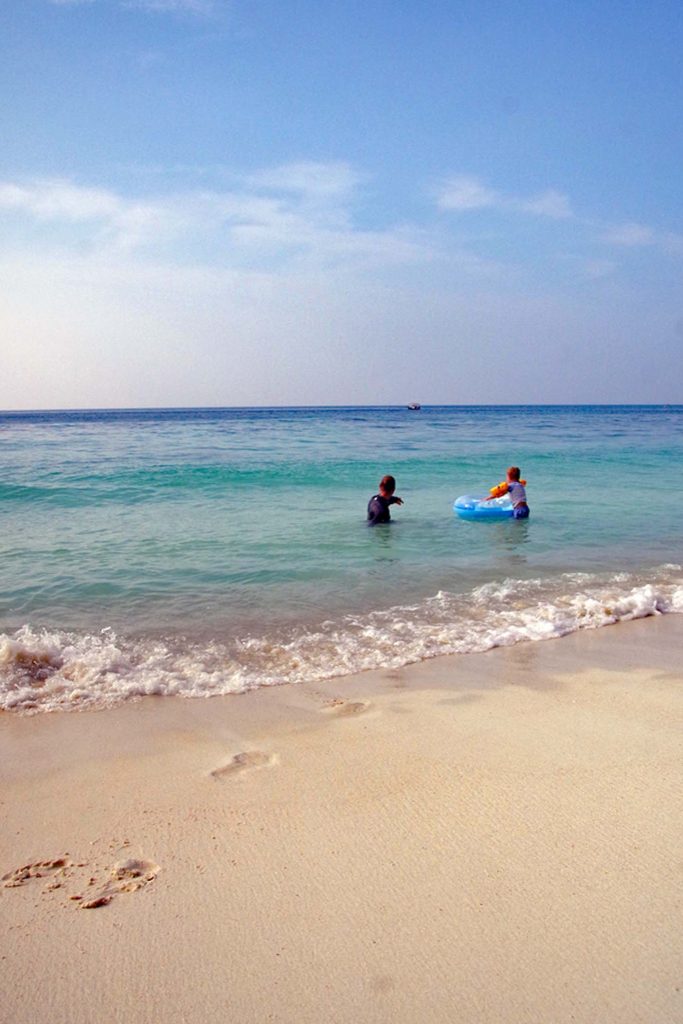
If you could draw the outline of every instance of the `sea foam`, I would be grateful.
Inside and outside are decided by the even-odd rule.
[[[262,686],[318,681],[371,669],[396,668],[440,655],[475,652],[526,641],[546,640],[627,620],[683,610],[683,579],[680,566],[666,565],[646,574],[617,573],[607,576],[585,573],[567,573],[556,579],[505,580],[483,585],[463,595],[441,591],[425,601],[322,622],[313,628],[296,627],[265,635],[226,636],[195,642],[179,636],[154,637],[117,635],[108,626],[95,634],[39,629],[27,624],[12,634],[0,634],[0,708],[7,711],[34,712],[108,706],[147,695],[201,697],[242,692]]]

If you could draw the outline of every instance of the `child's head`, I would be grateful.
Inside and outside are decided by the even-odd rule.
[[[507,469],[507,477],[508,481],[520,481],[520,468],[518,467],[512,466]]]
[[[396,487],[396,482],[394,477],[390,475],[385,475],[379,483],[379,490],[381,495],[388,496],[392,496]]]

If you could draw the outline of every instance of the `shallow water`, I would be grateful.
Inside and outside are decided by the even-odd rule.
[[[293,682],[525,639],[540,639],[634,615],[683,610],[682,518],[673,511],[683,448],[683,406],[670,407],[474,407],[289,409],[26,413],[0,414],[4,470],[0,482],[0,542],[3,570],[0,592],[0,706],[29,709],[104,703],[147,692],[201,695],[287,681]],[[488,490],[514,461],[527,479],[532,516],[527,522],[465,523],[452,514],[454,497]],[[386,472],[395,474],[405,506],[393,509],[393,524],[369,530],[364,523],[366,502]]]

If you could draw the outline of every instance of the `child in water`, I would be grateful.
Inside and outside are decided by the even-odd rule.
[[[367,518],[369,526],[387,523],[391,520],[389,506],[393,504],[403,505],[403,499],[394,495],[396,484],[394,477],[386,474],[379,483],[379,493],[373,496],[368,503]]]
[[[509,494],[513,507],[513,517],[516,519],[523,519],[529,517],[530,512],[526,497],[526,492],[524,484],[520,479],[520,468],[515,466],[507,468],[507,477],[506,482],[493,489],[496,493],[483,500],[488,501],[495,497],[500,497],[505,494]]]

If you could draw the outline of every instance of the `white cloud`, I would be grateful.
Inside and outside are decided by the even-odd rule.
[[[59,219],[81,221],[111,217],[124,206],[123,202],[110,192],[106,190],[79,187],[62,180],[37,179],[25,184],[18,184],[11,182],[0,183],[0,208],[11,210],[21,210],[39,219]]]
[[[168,231],[170,212],[161,205],[127,200],[108,190],[77,186],[68,181],[39,179],[26,183],[0,182],[0,212],[25,214],[38,225],[49,226],[85,225],[90,227],[89,241],[94,248],[100,249],[110,247],[122,249],[133,249]],[[68,244],[69,232],[61,234],[61,240]],[[83,236],[79,234],[79,246],[83,244]]]
[[[683,252],[683,236],[673,232],[659,231],[647,225],[633,222],[629,222],[618,225],[613,225],[601,232],[600,241],[606,244],[622,248],[657,248],[666,253],[673,256],[680,256]]]
[[[349,196],[362,181],[362,177],[346,162],[337,162],[321,163],[309,161],[295,162],[255,173],[246,178],[247,185],[260,189],[282,192],[297,193],[305,196],[326,198]]]
[[[214,13],[218,6],[214,0],[121,0],[121,7],[146,11],[153,13],[187,13],[205,16]]]
[[[520,210],[555,219],[564,219],[572,217],[573,213],[567,196],[554,190],[548,190],[535,197],[524,200],[511,200],[510,204]]]
[[[0,217],[9,229],[3,248],[20,250],[22,237],[26,247],[42,247],[47,252],[73,252],[92,257],[126,252],[136,262],[159,259],[179,265],[279,268],[345,267],[362,270],[431,263],[434,268],[450,264],[457,274],[510,280],[532,262],[520,247],[516,267],[500,264],[495,240],[491,240],[488,254],[480,237],[468,253],[463,241],[443,230],[398,223],[372,230],[360,226],[355,215],[355,203],[367,179],[347,161],[299,161],[232,178],[229,187],[211,190],[198,188],[163,192],[157,187],[152,195],[130,197],[111,189],[83,186],[65,179],[37,179],[0,182]],[[492,208],[571,222],[580,233],[588,226],[601,242],[622,248],[645,246],[676,256],[683,252],[683,237],[672,233],[659,233],[642,224],[627,223],[606,228],[573,215],[566,196],[551,190],[523,200],[501,194],[470,178],[451,179],[441,198],[457,210]],[[603,258],[604,251],[586,255],[583,265],[587,276],[604,277],[618,269],[616,264]],[[231,180],[225,168],[221,177]]]
[[[500,194],[489,188],[474,177],[462,176],[457,176],[445,182],[438,196],[438,204],[442,209],[460,211],[485,208],[499,205],[501,200]]]
[[[552,189],[528,198],[512,196],[491,188],[479,179],[471,176],[458,176],[445,180],[437,194],[437,205],[443,210],[460,212],[492,208],[529,213],[540,216],[556,219],[571,218],[573,214],[568,197],[562,193]]]
[[[129,199],[110,190],[82,187],[66,180],[36,180],[20,183],[0,181],[0,214],[26,219],[45,234],[45,244],[73,251],[104,254],[123,250],[150,258],[162,251],[176,261],[225,265],[274,260],[324,265],[362,263],[391,264],[429,260],[434,253],[425,235],[414,227],[401,225],[373,231],[360,229],[353,221],[353,189],[360,178],[347,165],[309,163],[278,168],[253,175],[236,188],[223,191],[188,191],[141,200]]]
[[[114,5],[122,9],[143,11],[151,13],[170,13],[189,14],[199,16],[209,16],[228,9],[228,0],[110,0]],[[46,0],[53,6],[71,7],[91,5],[101,0]]]
[[[70,180],[0,181],[0,278],[12,284],[0,293],[0,323],[4,361],[0,384],[0,407],[202,404],[262,404],[394,400],[392,396],[423,394],[436,401],[487,401],[502,388],[530,401],[665,398],[657,380],[649,393],[623,354],[624,338],[638,337],[637,362],[644,337],[658,343],[672,314],[615,281],[590,288],[590,302],[581,304],[570,287],[564,299],[558,277],[544,277],[548,254],[527,256],[518,246],[517,267],[495,262],[499,239],[490,238],[489,260],[478,237],[477,252],[469,252],[457,232],[400,223],[373,231],[359,225],[354,204],[365,179],[346,162],[299,162],[240,177],[220,174],[230,187],[163,191],[145,176],[146,195],[131,197],[113,189],[84,187]],[[611,259],[593,259],[582,247],[570,266],[572,277],[605,278],[618,268]],[[659,361],[672,390],[681,376],[677,340]],[[595,373],[594,338],[608,339],[605,361],[615,373]],[[543,205],[546,217],[561,213],[564,204],[545,193],[526,201]],[[518,358],[530,337],[545,339],[532,363]],[[587,224],[575,216],[571,225],[582,231]],[[676,235],[660,237],[673,247]]]
[[[604,244],[624,249],[655,248],[672,256],[680,256],[683,252],[683,235],[674,232],[660,231],[642,223],[630,222],[609,225],[575,214],[567,195],[552,188],[528,197],[521,197],[491,188],[484,181],[472,176],[457,176],[445,180],[436,194],[437,204],[442,210],[459,213],[486,209],[506,213],[526,214],[558,221],[571,221],[577,230],[588,230]],[[613,273],[616,269],[616,264],[598,258],[586,264],[586,273],[595,277]]]
[[[602,240],[608,244],[626,247],[637,247],[654,245],[657,241],[656,233],[648,226],[636,223],[626,223],[609,228],[602,236]]]

